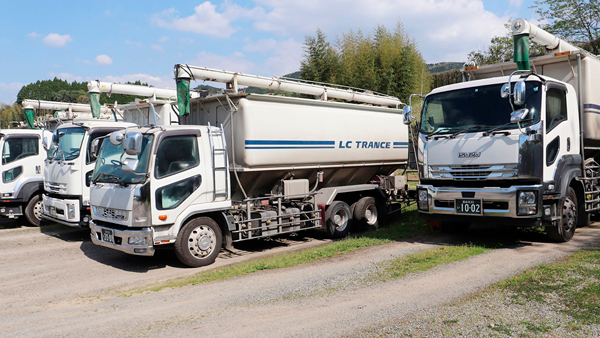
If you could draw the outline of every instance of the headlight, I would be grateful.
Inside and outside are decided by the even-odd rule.
[[[424,189],[419,189],[418,192],[418,209],[424,211],[428,211],[429,209],[428,196],[428,191]]]
[[[535,215],[537,212],[537,192],[531,191],[519,191],[517,197],[518,205],[517,215],[523,216],[524,215]]]
[[[145,237],[129,237],[128,240],[128,244],[135,245],[146,245],[147,243],[147,238]]]

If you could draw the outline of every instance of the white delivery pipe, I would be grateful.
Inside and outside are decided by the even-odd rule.
[[[57,110],[62,110],[74,112],[84,112],[91,113],[91,109],[89,104],[70,103],[50,101],[26,99],[22,101],[22,105],[24,109],[34,109]],[[100,108],[102,113],[109,113],[110,111],[108,107],[104,106]]]
[[[175,89],[158,88],[138,85],[123,84],[104,82],[97,80],[88,82],[88,92],[93,93],[122,94],[149,97],[168,99],[176,100],[177,96],[177,93]]]
[[[511,28],[513,35],[528,34],[530,39],[534,42],[544,47],[549,50],[556,52],[579,51],[580,49],[544,30],[530,23],[526,19],[518,18],[511,23]]]
[[[331,98],[339,99],[347,101],[352,101],[397,108],[402,103],[398,98],[390,96],[373,94],[366,91],[360,92],[350,89],[343,89],[314,84],[292,81],[276,77],[271,78],[232,72],[221,70],[216,70],[203,67],[198,67],[179,64],[175,66],[175,78],[188,80],[192,79],[227,83],[231,83],[236,90],[238,85],[285,91],[320,97],[324,99]]]

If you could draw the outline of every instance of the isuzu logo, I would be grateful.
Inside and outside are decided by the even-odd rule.
[[[477,158],[481,156],[481,152],[459,152],[458,154],[458,158]]]

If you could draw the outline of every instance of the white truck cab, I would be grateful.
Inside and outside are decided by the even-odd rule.
[[[71,226],[86,226],[89,221],[90,207],[89,198],[89,190],[92,172],[96,161],[91,152],[92,142],[96,139],[101,139],[112,132],[135,125],[131,123],[102,120],[90,120],[88,121],[71,121],[61,124],[54,130],[44,168],[44,186],[42,218],[51,221]]]
[[[46,152],[42,146],[44,131],[37,129],[1,129],[0,134],[0,148],[2,152],[2,161],[0,167],[1,178],[0,191],[0,216],[11,218],[17,218],[24,215],[29,223],[38,226],[41,215],[41,194],[43,190],[43,162],[46,156]]]

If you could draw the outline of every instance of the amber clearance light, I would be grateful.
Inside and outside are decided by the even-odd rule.
[[[158,216],[159,220],[164,221],[168,220],[167,219],[167,215],[160,215]]]

